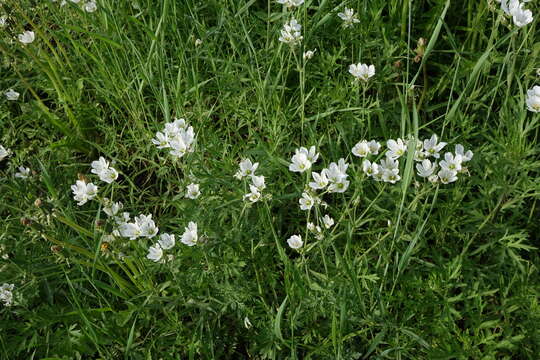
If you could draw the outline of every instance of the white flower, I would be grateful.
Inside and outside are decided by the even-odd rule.
[[[316,147],[314,146],[312,146],[308,149],[304,147],[300,147],[300,148],[296,150],[296,152],[303,153],[305,154],[307,158],[312,164],[316,162],[318,159],[319,155],[320,154],[316,152]]]
[[[388,157],[386,159],[382,159],[380,165],[379,174],[373,176],[376,180],[380,180],[394,184],[401,179],[399,172],[399,161]],[[376,176],[379,175],[381,176]]]
[[[303,172],[311,168],[313,162],[309,161],[308,157],[305,152],[300,152],[297,150],[295,154],[292,158],[291,160],[291,164],[289,166],[289,170],[293,172]]]
[[[349,67],[349,73],[353,76],[358,80],[361,80],[366,82],[372,77],[375,75],[375,69],[374,65],[360,64],[361,63],[357,64],[351,64]]]
[[[115,181],[118,177],[119,175],[115,168],[110,167],[99,174],[100,180],[110,184],[111,183]]]
[[[405,153],[407,149],[407,145],[402,139],[398,138],[397,140],[393,140],[393,139],[387,141],[388,152],[386,154],[388,158],[394,159],[398,159],[400,157]]]
[[[309,50],[304,52],[303,55],[303,59],[306,60],[304,61],[309,60],[314,56],[317,49],[313,49],[315,50]]]
[[[323,218],[323,220],[324,226],[328,229],[334,225],[334,219],[333,219],[328,215],[326,214]]]
[[[511,13],[514,24],[519,27],[522,27],[532,22],[533,18],[531,10],[528,10],[523,8],[524,4],[522,3],[517,7],[512,10]]]
[[[427,155],[432,156],[438,159],[440,157],[439,152],[448,144],[445,142],[438,142],[438,140],[437,135],[433,134],[431,138],[428,140],[424,140],[423,145],[424,150],[426,151]]]
[[[354,13],[354,9],[346,8],[345,6],[344,12],[342,12],[338,13],[338,17],[340,17],[344,22],[343,27],[348,27],[353,26],[354,23],[359,23],[360,21]]]
[[[534,86],[534,87],[528,90],[527,93],[526,103],[527,107],[528,110],[534,112],[539,113],[540,111],[540,86]]]
[[[239,165],[240,170],[235,174],[235,178],[241,179],[244,177],[254,175],[259,165],[259,163],[252,163],[250,159],[242,159]]]
[[[437,175],[439,180],[442,182],[440,183],[446,184],[451,183],[457,180],[457,172],[455,171],[443,168],[439,171]]]
[[[250,193],[244,195],[244,200],[246,200],[246,199],[253,203],[254,203],[260,200],[261,198],[261,194],[259,190],[253,185],[250,185]]]
[[[138,226],[140,230],[140,236],[150,238],[154,237],[158,232],[159,230],[152,218],[152,215],[146,215],[140,214],[139,216],[135,217],[135,222]]]
[[[0,286],[0,299],[4,304],[4,306],[11,306],[13,301],[13,296],[12,292],[14,288],[14,284],[10,284],[4,283],[4,284]]]
[[[316,227],[314,223],[310,222],[307,223],[307,228],[308,230],[313,232],[314,231],[316,230]]]
[[[299,200],[300,208],[305,211],[309,210],[312,208],[316,201],[316,198],[315,198],[308,193],[303,191],[302,196]]]
[[[187,190],[185,196],[186,197],[190,199],[197,199],[201,194],[200,190],[199,189],[199,184],[196,184],[192,183],[187,186]]]
[[[26,167],[21,166],[17,168],[19,171],[15,173],[15,177],[17,178],[26,179],[30,176],[30,169]]]
[[[168,250],[174,247],[175,243],[175,236],[170,234],[164,233],[165,234],[161,234],[159,239],[158,242],[159,245],[162,249],[167,250]]]
[[[3,28],[7,26],[8,15],[7,17],[7,15],[4,15],[0,16],[0,28]]]
[[[288,245],[293,249],[298,249],[303,246],[303,243],[302,239],[300,235],[292,235],[287,241]]]
[[[11,101],[15,101],[19,99],[20,94],[12,89],[10,89],[4,93],[7,99],[7,100]]]
[[[155,262],[159,262],[162,259],[163,255],[163,250],[158,243],[154,245],[149,247],[147,257],[150,260]]]
[[[91,173],[99,175],[100,173],[109,168],[109,163],[104,157],[100,157],[99,160],[95,161],[92,162],[91,165],[92,168]]]
[[[393,171],[397,173],[399,172],[399,161],[389,157],[386,157],[386,159],[382,159],[381,162],[380,166],[382,170],[389,170]]]
[[[382,179],[383,181],[388,182],[394,184],[401,179],[400,175],[394,171],[388,169],[384,169],[382,173]]]
[[[189,222],[187,227],[186,227],[181,239],[181,242],[185,244],[185,245],[192,246],[196,245],[198,241],[197,224],[193,222]]]
[[[195,41],[195,43],[194,43],[196,47],[200,46],[203,43],[201,39],[197,38]]]
[[[35,39],[35,33],[32,31],[24,31],[23,33],[18,35],[18,41],[24,44],[28,44],[32,43]]]
[[[428,177],[428,181],[434,184],[438,182],[439,178],[438,179],[438,175],[434,174],[435,175],[432,175]]]
[[[251,178],[253,185],[258,191],[261,191],[265,189],[266,188],[265,181],[265,177],[261,175],[262,176],[258,176],[252,175]]]
[[[81,206],[85,204],[89,200],[91,200],[97,195],[98,187],[92,183],[87,183],[81,180],[77,180],[75,185],[72,185],[71,188],[74,195],[74,200],[78,202],[77,205]]]
[[[441,168],[444,169],[452,171],[459,172],[462,168],[462,159],[461,155],[457,154],[455,155],[449,152],[447,152],[444,156],[444,161],[443,159],[440,163]]]
[[[329,181],[326,175],[326,172],[322,171],[320,174],[316,172],[312,172],[311,174],[313,178],[314,181],[309,183],[309,187],[313,189],[314,190],[319,190],[323,189],[328,185]]]
[[[368,142],[368,145],[370,152],[371,155],[378,155],[379,151],[380,147],[381,149],[381,144],[378,142],[374,140],[370,140],[372,141]]]
[[[172,139],[168,142],[172,150],[170,152],[171,155],[176,158],[182,158],[185,154],[194,150],[193,146],[195,138],[193,127],[189,126],[186,130],[181,129],[178,134],[172,134]],[[171,136],[171,134],[168,135]]]
[[[109,199],[105,198],[104,201],[103,211],[110,217],[112,217],[116,216],[119,211],[123,208],[123,204],[120,202],[111,202]],[[128,222],[129,220],[129,213],[128,215]]]
[[[304,0],[276,0],[277,3],[282,4],[287,7],[289,8],[292,7],[297,7],[303,4],[304,2]]]
[[[345,192],[348,188],[350,184],[350,183],[347,179],[343,178],[340,181],[336,182],[332,182],[328,188],[329,193],[341,193]]]
[[[155,144],[156,145],[158,149],[168,148],[170,147],[169,140],[167,133],[157,132],[155,138],[151,140],[153,144]]]
[[[373,163],[366,159],[365,159],[362,164],[362,169],[365,174],[369,176],[374,176],[379,173],[379,166],[377,163],[373,162]]]
[[[131,239],[129,240],[134,240],[142,235],[142,232],[139,225],[135,222],[136,223],[129,222],[125,222],[121,224],[120,223],[118,230],[121,236],[124,237]]]
[[[301,25],[297,21],[297,20],[293,18],[287,23],[285,23],[283,28],[281,31],[281,36],[279,37],[279,41],[292,45],[299,43],[303,38],[301,34]]]
[[[433,175],[433,174],[437,168],[437,164],[435,163],[431,163],[431,161],[427,159],[425,159],[420,163],[416,164],[417,174],[421,177],[427,178]]]
[[[5,146],[0,145],[0,161],[1,161],[7,157],[11,155],[11,150],[6,148],[3,147]]]
[[[352,149],[353,156],[354,155],[358,157],[365,157],[370,154],[370,149],[367,140],[363,140],[354,145]]]
[[[93,1],[92,1],[85,3],[83,6],[84,11],[88,12],[89,13],[95,12],[97,9],[97,4]]]
[[[456,154],[461,156],[463,164],[464,163],[470,161],[473,157],[473,152],[469,150],[466,153],[463,146],[464,145],[458,144],[455,147],[455,152]]]

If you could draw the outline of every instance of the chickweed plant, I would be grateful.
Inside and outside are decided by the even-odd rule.
[[[539,2],[519,0],[371,0],[129,0],[5,0],[0,3],[0,218],[0,359],[540,359],[539,199],[540,43],[536,26]]]

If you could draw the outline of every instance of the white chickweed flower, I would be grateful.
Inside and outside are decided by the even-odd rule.
[[[97,195],[98,187],[92,183],[87,183],[81,180],[77,180],[75,184],[71,186],[72,191],[74,195],[74,200],[78,202],[77,205],[80,206],[84,205],[88,200],[92,200]]]
[[[322,218],[324,226],[328,229],[334,225],[334,219],[333,219],[328,215],[327,214]]]
[[[5,146],[0,145],[0,161],[1,161],[7,157],[11,155],[11,150],[4,147]]]
[[[3,94],[6,96],[7,100],[11,101],[15,101],[19,99],[20,93],[17,92],[12,89],[10,89]]]
[[[457,180],[457,173],[458,172],[444,168],[439,171],[437,175],[439,180],[444,184],[448,184],[453,182]]]
[[[444,160],[441,161],[439,165],[443,169],[444,169],[457,172],[461,171],[462,167],[462,159],[461,155],[457,154],[455,155],[449,152],[447,152],[444,156]]]
[[[254,175],[259,165],[259,163],[252,163],[250,159],[242,159],[239,165],[240,170],[235,174],[235,177],[240,180],[244,177]]]
[[[357,79],[366,82],[372,77],[375,75],[375,69],[374,65],[370,65],[358,63],[359,64],[351,64],[349,67],[349,73]]]
[[[511,13],[514,24],[519,27],[522,27],[530,23],[534,20],[532,14],[531,10],[525,9],[523,8],[524,4],[522,2],[518,7],[514,8]]]
[[[252,175],[251,178],[253,185],[258,191],[261,191],[265,189],[266,188],[265,181],[265,177],[261,175],[262,176],[258,176]]]
[[[369,155],[370,154],[370,150],[368,142],[365,140],[361,140],[361,141],[354,145],[353,149],[352,147],[352,152],[355,156],[363,158]]]
[[[398,138],[397,140],[393,140],[393,139],[387,141],[387,145],[388,151],[386,154],[388,158],[390,158],[394,160],[397,159],[403,155],[404,155],[407,149],[407,145],[402,139]]]
[[[108,165],[110,164],[104,157],[100,157],[98,161],[93,161],[91,164],[92,169],[91,172],[99,176],[100,180],[110,184],[115,181],[118,177],[118,172],[113,168]]]
[[[291,159],[291,163],[289,166],[289,170],[293,172],[303,172],[311,168],[312,164],[312,162],[308,159],[308,155],[306,153],[302,152],[301,152],[297,149],[295,154]]]
[[[303,242],[301,236],[299,235],[292,235],[287,241],[288,245],[293,249],[298,249],[302,247],[303,246]]]
[[[365,159],[362,164],[362,169],[364,173],[368,176],[374,176],[378,174],[379,172],[379,166],[377,163],[373,162],[373,163],[366,159]]]
[[[0,286],[0,301],[3,302],[4,306],[8,307],[12,305],[13,301],[13,294],[14,284],[9,284],[5,283]]]
[[[339,17],[344,21],[343,26],[346,27],[350,27],[354,25],[352,24],[358,23],[361,21],[358,19],[356,14],[355,14],[353,9],[345,7],[344,12],[342,12],[338,13],[338,17]]]
[[[435,171],[437,168],[437,164],[436,162],[432,163],[430,160],[426,159],[420,163],[416,164],[416,166],[417,172],[420,177],[428,178],[433,175]]]
[[[193,222],[189,222],[187,228],[186,226],[185,231],[183,234],[181,238],[181,242],[186,245],[188,246],[192,246],[196,245],[198,241],[197,224]]]
[[[197,38],[195,41],[195,43],[194,43],[196,47],[200,47],[198,46],[202,45],[203,41],[201,39]]]
[[[140,230],[140,234],[139,236],[143,237],[152,238],[157,234],[159,230],[154,221],[151,214],[150,215],[146,215],[140,214],[139,216],[135,217],[135,222],[138,226]]]
[[[161,244],[157,243],[152,246],[149,247],[147,257],[150,261],[158,262],[162,259],[163,255],[163,250],[160,245]]]
[[[248,200],[253,203],[254,203],[260,200],[261,198],[261,194],[259,190],[253,185],[250,185],[250,193],[244,195],[244,200]]]
[[[32,31],[25,31],[17,36],[19,41],[20,42],[24,44],[28,44],[32,43],[35,39],[35,33]]]
[[[276,0],[277,3],[282,4],[288,8],[295,7],[297,7],[303,4],[304,2],[304,0]]]
[[[455,146],[455,153],[458,155],[460,155],[463,163],[470,161],[473,157],[473,152],[469,150],[465,152],[463,145],[459,144],[458,144],[456,145]]]
[[[97,4],[93,1],[89,1],[83,5],[83,10],[89,13],[92,13],[96,11],[97,9]]]
[[[290,45],[295,45],[299,43],[303,38],[301,34],[301,25],[297,21],[297,20],[293,18],[287,23],[285,23],[283,28],[281,31],[281,36],[279,37],[279,41],[286,43]]]
[[[438,142],[438,140],[437,135],[433,134],[431,138],[428,140],[424,140],[423,145],[423,147],[428,156],[433,156],[433,157],[438,159],[440,157],[439,152],[448,144],[445,142]]]
[[[117,215],[119,211],[123,208],[123,204],[120,202],[113,202],[106,198],[105,197],[104,202],[103,210],[109,217],[113,217]],[[129,217],[128,220],[129,222]]]
[[[309,50],[304,52],[303,54],[303,58],[305,61],[309,60],[314,56],[317,49],[313,49],[315,50]]]
[[[7,15],[4,15],[0,16],[0,28],[3,28],[7,26],[8,15],[7,17]]]
[[[329,181],[327,177],[325,172],[324,171],[320,173],[314,172],[311,173],[311,174],[314,181],[309,183],[309,187],[314,190],[320,190],[326,188],[326,187],[329,183]]]
[[[317,201],[318,199],[315,197],[306,192],[302,192],[302,196],[299,200],[300,208],[305,211],[310,210]]]
[[[174,247],[175,243],[175,236],[170,234],[164,233],[160,235],[160,237],[158,243],[161,248],[165,250],[168,250]]]
[[[528,111],[539,113],[540,111],[540,86],[534,86],[534,87],[528,90],[527,93],[526,103]]]
[[[369,150],[371,155],[378,155],[381,145],[380,143],[374,140],[371,140],[368,144]]]
[[[17,168],[19,169],[18,173],[17,171],[14,176],[17,178],[23,179],[27,179],[30,175],[30,169],[26,167],[21,166]]]
[[[192,183],[187,186],[185,197],[191,199],[197,199],[201,194],[200,190],[199,189],[199,184],[196,184]]]

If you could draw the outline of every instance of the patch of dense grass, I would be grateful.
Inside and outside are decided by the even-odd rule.
[[[0,247],[0,283],[14,283],[14,305],[0,308],[0,357],[5,359],[150,358],[359,359],[537,359],[540,353],[539,260],[539,175],[538,114],[526,110],[526,91],[538,83],[540,44],[535,22],[518,29],[495,1],[357,1],[311,0],[288,11],[274,1],[232,0],[97,1],[98,10],[89,14],[75,3],[7,1],[0,8],[9,18],[0,38],[2,55],[0,87],[22,93],[17,101],[0,100],[0,144],[14,152],[0,163]],[[361,139],[430,138],[433,133],[448,144],[447,151],[459,143],[475,152],[464,173],[452,184],[433,184],[415,175],[413,156],[400,158],[402,180],[394,184],[374,181],[363,174],[361,161],[350,150]],[[154,263],[145,257],[155,239],[103,238],[115,227],[98,200],[77,207],[70,188],[80,176],[99,185],[99,196],[121,201],[130,214],[152,214],[161,233],[176,234],[177,242],[166,263]],[[291,173],[287,167],[296,148],[315,145],[320,155],[314,172],[344,157],[349,163],[349,190],[323,196],[326,204],[303,212],[297,203],[307,183],[307,173]],[[184,117],[196,132],[195,150],[177,161],[150,142],[157,132],[176,117]],[[242,200],[249,183],[233,178],[243,157],[260,163],[257,173],[267,178],[263,199],[255,204]],[[121,176],[109,186],[90,173],[90,163],[100,156],[110,159]],[[295,47],[277,41],[281,28],[294,15],[302,26],[303,41]],[[366,83],[354,82],[347,67],[360,62],[375,65],[376,75]],[[336,223],[318,239],[306,230],[307,221],[318,221],[328,213]],[[189,221],[198,223],[200,242],[190,248],[179,241]],[[354,8],[360,22],[346,29],[337,15],[345,7]],[[195,200],[184,198],[187,184],[198,183],[202,194]],[[24,46],[15,37],[25,30],[35,31],[36,41]],[[305,245],[297,252],[286,244],[292,234],[301,234]],[[13,177],[20,165],[34,171],[27,180]],[[312,59],[302,60],[303,51],[317,49]],[[536,14],[538,5],[530,2],[526,5]]]

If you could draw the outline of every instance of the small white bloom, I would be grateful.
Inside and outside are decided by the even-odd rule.
[[[138,226],[140,230],[140,236],[150,238],[154,237],[158,232],[159,230],[154,221],[151,214],[150,215],[146,215],[140,214],[139,216],[135,217],[135,222]]]
[[[434,163],[427,159],[425,159],[420,163],[416,164],[416,166],[417,172],[420,177],[428,178],[429,177],[434,173],[437,168],[437,166],[436,162]]]
[[[15,177],[18,178],[23,179],[27,179],[30,175],[30,169],[26,167],[21,166],[17,168],[19,171],[15,173]]]
[[[360,64],[351,64],[349,67],[349,73],[357,79],[366,82],[372,77],[375,75],[375,69],[374,65],[370,65],[364,64],[358,63]]]
[[[155,262],[159,262],[162,259],[163,255],[163,250],[158,243],[154,245],[149,247],[147,257],[150,260]]]
[[[168,250],[174,247],[175,243],[175,236],[170,234],[164,233],[160,235],[160,237],[158,243],[161,248],[165,250]]]
[[[301,34],[301,25],[297,21],[297,20],[293,18],[287,23],[285,23],[283,28],[281,31],[281,35],[278,41],[286,43],[290,45],[295,45],[300,42],[304,38]]]
[[[32,43],[35,39],[35,33],[32,31],[24,31],[23,33],[18,35],[18,41],[24,44],[28,44]]]
[[[304,2],[304,0],[276,0],[277,3],[282,4],[285,6],[289,8],[293,7],[297,7],[303,4]]]
[[[403,155],[404,155],[407,149],[407,145],[402,139],[398,138],[397,140],[393,140],[393,139],[387,141],[388,152],[386,153],[387,157],[393,159],[397,159]]]
[[[540,111],[540,86],[534,86],[534,87],[528,90],[527,93],[526,103],[528,111],[539,113]]]
[[[287,241],[288,245],[293,249],[298,249],[302,247],[303,246],[303,242],[301,236],[299,235],[292,235]]]
[[[327,214],[323,217],[322,221],[323,219],[324,226],[328,229],[334,225],[334,219],[333,219],[328,215]]]
[[[352,149],[353,156],[354,155],[362,158],[368,156],[370,153],[370,149],[367,140],[363,140],[354,145]]]
[[[110,217],[112,217],[116,216],[119,211],[123,208],[123,204],[120,202],[111,202],[109,199],[105,198],[104,201],[103,211]],[[129,220],[129,213],[128,215],[128,222]]]
[[[169,138],[166,132],[165,133],[159,132],[157,132],[155,138],[151,140],[153,144],[155,144],[156,145],[158,149],[169,148],[170,146],[169,142]]]
[[[303,172],[311,168],[312,164],[312,162],[308,159],[308,155],[306,153],[302,152],[301,152],[297,149],[295,154],[291,159],[291,163],[289,166],[289,170],[293,172]]]
[[[374,140],[370,140],[372,141],[368,142],[368,145],[370,152],[371,155],[378,155],[381,145],[380,143]]]
[[[312,172],[311,174],[314,181],[309,183],[309,187],[313,189],[314,190],[319,190],[324,189],[328,185],[329,181],[326,175],[326,172],[322,171],[320,174],[316,172]]]
[[[299,200],[300,208],[305,211],[309,210],[312,208],[316,201],[316,199],[308,193],[303,191],[302,196]]]
[[[307,224],[307,228],[308,230],[313,232],[314,230],[315,232],[316,227],[314,223],[312,222],[308,222]]]
[[[250,185],[250,193],[244,195],[244,200],[248,200],[253,203],[254,203],[260,200],[261,198],[261,194],[259,190],[253,185]]]
[[[522,27],[530,23],[534,20],[532,14],[531,10],[525,9],[523,8],[524,4],[522,2],[518,7],[514,8],[511,14],[514,24],[519,27]]]
[[[5,307],[6,306],[11,306],[13,301],[13,294],[14,284],[10,284],[4,283],[4,284],[0,286],[0,301],[2,301]]]
[[[201,194],[201,193],[199,189],[199,184],[196,184],[192,183],[187,186],[187,190],[185,196],[186,198],[193,199],[197,199]]]
[[[4,147],[5,146],[0,145],[0,161],[1,161],[7,157],[11,155],[11,150]]]
[[[262,176],[255,176],[254,174],[251,178],[253,185],[258,191],[261,191],[265,189],[266,188],[265,181],[265,177],[261,175]]]
[[[115,181],[118,177],[119,175],[116,169],[110,167],[100,173],[99,172],[99,176],[100,180],[110,184],[111,183]]]
[[[239,165],[240,169],[235,175],[236,178],[241,179],[244,177],[254,175],[259,165],[259,163],[252,163],[250,159],[242,159]]]
[[[346,178],[342,178],[341,180],[337,182],[333,182],[329,185],[328,190],[331,193],[341,193],[345,192],[348,188],[350,184],[350,183]]]
[[[19,99],[20,94],[12,89],[10,89],[4,93],[7,99],[7,100],[11,101],[15,101]]]
[[[84,11],[88,12],[89,13],[95,12],[97,9],[97,5],[94,1],[90,1],[86,3],[83,6]]]
[[[384,182],[388,182],[392,184],[394,184],[401,179],[400,175],[396,172],[389,169],[384,169],[382,173],[382,179]]]
[[[303,53],[303,59],[306,60],[304,61],[309,60],[314,56],[317,49],[313,49],[315,50],[309,50]]]
[[[370,176],[374,176],[378,174],[379,172],[379,166],[377,163],[373,162],[373,163],[366,159],[366,160],[363,161],[362,165],[363,171],[366,175]]]
[[[74,195],[74,200],[78,202],[77,205],[81,206],[85,204],[89,200],[91,200],[97,195],[98,187],[92,183],[86,183],[80,180],[77,180],[75,185],[72,185],[71,188]]]
[[[118,230],[121,236],[124,237],[131,239],[129,240],[134,240],[141,236],[142,232],[138,223],[129,222],[125,222],[125,223],[120,224]]]
[[[7,15],[4,15],[0,16],[0,28],[3,28],[7,26],[8,15],[7,17]]]
[[[423,145],[424,150],[425,150],[428,155],[438,159],[440,157],[439,152],[448,144],[445,142],[438,142],[438,140],[437,135],[433,134],[431,138],[428,140],[424,140]]]
[[[457,172],[461,171],[462,167],[462,159],[461,155],[457,154],[455,155],[449,152],[447,152],[444,156],[444,161],[443,159],[440,163],[441,168],[444,169]]]
[[[439,178],[438,179],[438,175],[434,174],[435,175],[432,175],[428,177],[428,181],[434,184],[438,182]]]
[[[393,171],[397,173],[399,172],[399,161],[389,157],[386,157],[386,159],[382,159],[381,162],[380,167],[384,170],[389,170]]]
[[[198,241],[197,224],[193,222],[189,222],[187,227],[186,227],[181,239],[181,242],[188,246],[192,246],[196,245]]]
[[[196,47],[200,46],[203,43],[201,39],[197,38],[195,41],[195,43],[194,43]]]
[[[453,182],[457,180],[457,173],[458,172],[444,168],[443,169],[439,171],[437,175],[439,180],[444,184],[448,184]]]
[[[473,157],[473,152],[469,150],[465,152],[463,145],[459,144],[458,143],[455,147],[455,152],[456,154],[461,156],[463,164],[464,163],[470,161]]]
[[[357,15],[355,14],[353,9],[345,7],[344,12],[342,12],[338,13],[338,17],[339,17],[344,21],[343,26],[345,27],[349,27],[356,23],[359,23],[360,21],[357,17]]]
[[[100,157],[99,160],[95,161],[92,162],[91,165],[92,168],[91,173],[99,175],[100,173],[109,168],[109,163],[104,157]]]

